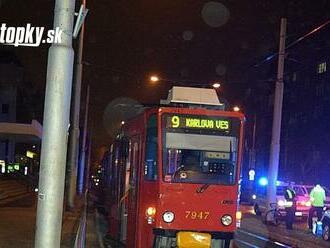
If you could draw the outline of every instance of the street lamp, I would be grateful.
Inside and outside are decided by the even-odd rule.
[[[181,85],[192,86],[211,86],[215,89],[219,89],[221,85],[220,84],[219,82],[216,82],[211,85],[212,84],[205,84],[198,82],[191,81],[185,80],[177,80],[167,79],[161,78],[156,75],[153,75],[149,77],[150,82],[155,83],[161,81],[176,83]]]
[[[237,106],[234,106],[233,109],[234,112],[239,112],[240,110],[241,109]]]
[[[220,88],[221,84],[220,86],[220,83],[217,82],[212,85],[213,87],[213,88],[217,89]]]
[[[151,82],[156,82],[160,81],[159,77],[157,76],[151,76],[150,79]]]

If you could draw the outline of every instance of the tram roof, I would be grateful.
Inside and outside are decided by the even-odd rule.
[[[161,104],[167,105],[175,103],[193,104],[201,105],[218,106],[223,108],[224,104],[220,102],[215,89],[204,88],[188,87],[175,86],[170,90],[169,91],[168,98],[165,100],[161,100]]]

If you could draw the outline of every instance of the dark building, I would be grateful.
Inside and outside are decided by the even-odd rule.
[[[6,51],[2,51],[0,55],[0,113],[0,122],[12,123],[16,122],[17,96],[17,85],[21,83],[23,79],[23,71],[16,58],[12,53]],[[0,160],[14,162],[15,144],[13,139],[8,137],[0,137]]]
[[[330,186],[327,174],[330,170],[330,107],[330,43],[329,38],[330,28],[327,27],[287,50],[284,77],[284,92],[282,118],[281,141],[281,146],[279,168],[279,179],[312,184],[319,183]],[[271,138],[273,114],[274,93],[277,67],[277,56],[271,61],[263,64],[249,74],[249,82],[252,87],[246,92],[245,104],[247,108],[247,157],[252,153],[253,141],[253,126],[256,125],[255,146],[256,155],[255,164],[257,176],[267,176]],[[251,162],[246,162],[243,173],[247,173],[249,167],[253,167],[252,158]],[[254,117],[257,118],[254,124]]]
[[[0,50],[0,175],[12,172],[13,166],[19,164],[15,171],[19,170],[26,175],[28,170],[31,172],[37,170],[38,164],[39,147],[42,135],[42,127],[38,121],[42,115],[43,98],[33,86],[24,81],[24,70],[14,53],[9,50]]]

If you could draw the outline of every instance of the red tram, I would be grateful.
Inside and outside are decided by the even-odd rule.
[[[166,106],[147,109],[140,115],[124,124],[121,133],[111,147],[104,166],[105,176],[106,197],[109,215],[109,235],[130,247],[142,248],[155,247],[229,247],[229,243],[240,221],[240,212],[238,212],[238,201],[239,181],[242,147],[242,138],[244,117],[241,113],[219,110],[222,106],[218,99],[216,92],[211,89],[203,89],[184,87],[173,87]]]

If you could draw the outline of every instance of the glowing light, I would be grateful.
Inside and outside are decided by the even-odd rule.
[[[242,212],[241,211],[237,211],[236,214],[236,218],[237,220],[241,220],[242,218]]]
[[[150,79],[151,82],[158,82],[160,80],[159,77],[155,76],[151,76]]]
[[[156,209],[153,207],[148,207],[146,210],[146,215],[150,217],[151,217],[155,216],[156,212]]]
[[[234,112],[239,112],[240,110],[241,109],[237,106],[234,106],[233,109]]]
[[[26,152],[26,156],[29,158],[34,158],[36,155],[37,154],[31,151],[27,150]]]
[[[253,169],[252,168],[249,172],[249,179],[250,181],[254,181],[255,177],[255,170]]]
[[[278,201],[278,206],[282,207],[286,205],[285,201],[281,200]]]
[[[211,86],[214,86],[212,87],[216,89],[220,88],[221,84],[220,86],[220,83],[215,83]]]
[[[5,161],[4,160],[0,160],[1,169],[1,173],[5,173],[5,167],[6,169]]]
[[[264,186],[268,185],[268,179],[265,177],[263,177],[259,179],[259,185]]]
[[[258,197],[254,194],[252,196],[253,201],[254,200]]]
[[[124,125],[125,123],[125,121],[121,121],[121,125]]]
[[[27,175],[28,173],[28,168],[26,167],[24,167],[24,175]]]

